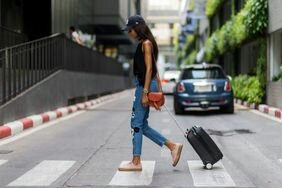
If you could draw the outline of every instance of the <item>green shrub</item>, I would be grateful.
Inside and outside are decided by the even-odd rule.
[[[207,0],[206,5],[206,14],[208,17],[212,17],[216,11],[224,1],[225,0]]]
[[[207,39],[206,43],[205,44],[205,59],[206,61],[210,61],[218,55],[217,42],[218,41],[216,33],[213,33],[213,35]]]
[[[246,2],[245,9],[247,12],[246,19],[245,18],[244,23],[245,23],[247,32],[252,35],[261,34],[265,33],[266,30],[268,25],[268,1],[266,0],[249,0]]]
[[[194,64],[196,63],[196,59],[197,51],[195,50],[193,50],[185,59],[183,64],[185,65],[189,65]]]
[[[230,44],[233,48],[243,43],[248,37],[249,36],[246,30],[246,25],[245,27],[244,21],[246,14],[244,9],[242,9],[237,15],[232,18],[232,27],[230,33],[230,39],[229,37],[230,42],[229,42]]]
[[[231,20],[227,21],[221,28],[213,33],[207,40],[205,46],[205,60],[210,61],[217,56],[221,55],[230,50],[238,47],[248,40],[252,39],[254,36],[262,34],[266,32],[268,22],[267,7],[267,0],[246,0],[247,2],[243,9],[239,13],[234,16],[232,16]],[[218,4],[221,0],[208,0],[206,6],[207,10],[211,9],[210,5],[212,7],[214,2],[216,4],[213,6],[219,6]]]
[[[282,82],[282,64],[280,67],[280,73],[277,75],[273,77],[272,81],[278,81]]]
[[[259,56],[257,60],[256,69],[256,75],[258,78],[263,88],[265,88],[266,84],[266,71],[265,71],[267,67],[267,45],[266,40],[265,38],[261,38],[260,40],[259,38]]]
[[[234,93],[234,97],[250,103],[261,103],[263,98],[265,94],[265,91],[262,86],[257,77],[253,76],[243,75],[239,75],[233,79],[232,84]]]

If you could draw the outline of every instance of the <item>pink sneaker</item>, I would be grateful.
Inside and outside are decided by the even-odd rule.
[[[120,171],[142,171],[142,167],[141,163],[137,165],[136,165],[131,162],[127,163],[122,163],[118,169]]]
[[[182,152],[183,144],[177,143],[176,144],[175,148],[171,151],[172,161],[173,163],[171,164],[175,167],[177,164],[180,158],[181,152]]]

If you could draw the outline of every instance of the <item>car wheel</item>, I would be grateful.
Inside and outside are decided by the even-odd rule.
[[[175,100],[174,101],[174,111],[176,115],[179,115],[184,114],[184,109],[179,106]]]
[[[221,107],[220,110],[224,113],[233,114],[234,112],[234,103],[233,102],[227,106]]]

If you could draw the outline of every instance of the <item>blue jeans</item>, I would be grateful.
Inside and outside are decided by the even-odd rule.
[[[133,133],[133,137],[132,141],[133,145],[133,156],[139,156],[141,155],[142,147],[142,143],[143,135],[144,135],[151,140],[160,146],[163,146],[167,139],[155,130],[151,128],[148,124],[148,120],[150,108],[142,106],[142,102],[143,86],[140,85],[137,79],[136,80],[135,84],[136,86],[135,95],[133,104],[131,120],[131,126]],[[157,91],[157,84],[156,80],[152,80],[150,86],[150,90],[153,91]]]

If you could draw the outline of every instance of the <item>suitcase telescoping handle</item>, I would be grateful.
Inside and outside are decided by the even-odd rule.
[[[174,117],[169,110],[165,104],[164,106],[165,108],[168,113],[175,123],[176,127],[177,126],[181,133],[183,133],[185,138],[187,137],[187,132],[184,131],[181,127],[177,121]],[[187,130],[188,132],[188,129]]]
[[[183,133],[185,138],[187,138],[188,132],[191,131],[192,131],[195,136],[196,134],[196,129],[194,128],[198,126],[194,126],[190,129],[188,129],[185,131],[183,130],[177,121],[174,117],[169,110],[165,104],[164,106],[165,108],[168,113],[175,123],[176,127],[177,126],[181,133]]]
[[[177,121],[171,113],[166,106],[165,104],[164,106],[165,108],[171,117],[174,121],[176,125],[181,132],[182,133],[184,133],[184,137],[187,139],[188,139],[188,135],[190,132],[197,137],[200,137],[197,134],[197,130],[195,129],[199,128],[198,126],[194,126],[189,129],[187,129],[186,133],[181,127]],[[213,165],[211,162],[206,162],[204,165],[206,169],[212,169]],[[222,156],[221,159],[223,156],[221,153]]]

